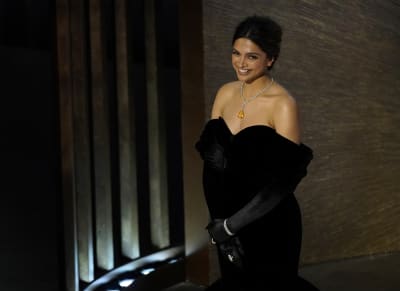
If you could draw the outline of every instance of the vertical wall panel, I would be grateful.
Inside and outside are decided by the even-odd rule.
[[[126,0],[116,0],[115,3],[116,65],[118,110],[119,148],[120,182],[121,232],[121,246],[123,255],[132,259],[139,256],[139,235],[137,193],[137,183],[135,133],[133,92],[131,92],[129,84],[129,73],[127,21]]]
[[[152,243],[160,249],[169,245],[169,229],[168,206],[168,199],[166,167],[166,146],[165,125],[166,125],[162,103],[162,99],[159,90],[157,47],[154,2],[151,0],[146,2],[146,47],[147,57],[146,61],[147,77],[148,122],[149,152],[149,165],[150,205],[151,227],[151,235]]]
[[[92,103],[93,141],[95,198],[96,212],[96,242],[97,264],[101,269],[110,270],[114,267],[114,255],[113,234],[111,185],[110,136],[109,103],[108,88],[106,66],[106,44],[104,40],[104,29],[102,24],[103,18],[101,1],[95,0],[89,0],[90,29],[91,59],[91,71],[92,75],[91,82]]]
[[[208,284],[208,274],[203,271],[208,269],[208,249],[209,235],[204,229],[208,222],[209,214],[202,191],[202,161],[199,157],[198,153],[194,148],[194,144],[198,141],[199,135],[204,125],[205,118],[203,109],[205,104],[204,91],[203,41],[202,32],[203,28],[202,19],[202,1],[195,1],[179,0],[180,37],[181,89],[182,139],[183,161],[184,202],[185,214],[184,220],[185,224],[185,250],[187,258],[186,265],[187,279],[193,282],[197,282],[204,285]]]
[[[58,0],[58,17],[61,111],[63,158],[63,176],[65,203],[67,291],[77,291],[86,287],[101,275],[134,259],[170,245],[170,220],[176,221],[183,216],[181,207],[180,147],[174,147],[174,142],[180,141],[178,115],[168,118],[165,112],[180,107],[171,105],[165,107],[163,93],[167,87],[175,103],[179,98],[179,85],[176,61],[174,69],[168,68],[161,60],[160,54],[173,40],[176,47],[177,38],[168,38],[159,45],[160,33],[157,29],[154,2],[135,2],[124,0]],[[172,241],[176,245],[182,243],[182,224],[174,229]],[[173,189],[175,197],[169,200],[168,189]],[[176,211],[172,218],[168,217],[170,211]],[[137,16],[132,20],[126,15]],[[161,85],[167,79],[168,86]],[[171,204],[177,209],[168,209]],[[174,138],[167,138],[167,132]],[[167,160],[175,163],[167,165]],[[168,171],[175,171],[169,176]],[[162,4],[169,9],[167,3]]]
[[[91,156],[90,121],[88,117],[89,112],[88,83],[87,79],[88,75],[87,58],[87,41],[85,17],[85,9],[83,1],[73,0],[71,6],[72,66],[73,110],[74,118],[73,122],[74,126],[74,141],[75,177],[77,217],[78,244],[79,252],[79,266],[80,278],[84,281],[89,282],[94,279],[94,269],[93,262],[94,258],[93,249],[92,206],[91,165]]]
[[[74,166],[74,140],[73,117],[72,94],[71,41],[69,0],[58,0],[56,9],[57,17],[57,45],[58,67],[58,78],[60,106],[60,111],[61,155],[63,199],[64,213],[64,224],[65,280],[65,289],[68,291],[76,291],[79,287],[79,270],[77,257],[78,249],[76,222],[76,210],[75,206],[76,200],[75,191]]]

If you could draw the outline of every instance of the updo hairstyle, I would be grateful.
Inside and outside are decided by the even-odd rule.
[[[232,46],[236,40],[240,38],[246,38],[252,41],[256,44],[266,53],[268,58],[274,62],[268,68],[268,70],[271,70],[280,53],[280,47],[282,35],[282,29],[280,25],[268,17],[254,15],[247,18],[240,22],[236,28],[232,41]]]

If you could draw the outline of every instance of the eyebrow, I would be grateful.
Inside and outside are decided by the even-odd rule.
[[[248,52],[245,54],[250,54],[260,56],[262,55],[256,52]],[[235,51],[240,52],[240,51],[233,47],[232,50]]]

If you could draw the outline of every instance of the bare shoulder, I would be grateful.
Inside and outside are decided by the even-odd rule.
[[[240,87],[240,82],[238,81],[234,81],[225,84],[220,87],[217,93],[216,98],[228,98],[234,94],[236,90],[238,90]]]
[[[274,115],[277,114],[288,114],[293,111],[297,112],[297,108],[298,110],[296,99],[282,86],[278,84],[275,88],[275,89],[272,93],[274,101],[273,103],[273,107]]]
[[[221,116],[222,116],[222,112],[225,105],[230,101],[232,97],[237,91],[240,87],[240,82],[238,81],[234,81],[225,84],[219,88],[214,101],[212,110],[211,114],[211,118],[217,118]]]
[[[298,108],[298,106],[295,98],[286,91],[286,92],[281,94],[277,96],[274,106],[275,112],[278,114],[282,114],[289,113],[293,111],[297,112]]]
[[[281,85],[276,91],[275,99],[273,109],[273,121],[275,130],[280,134],[296,143],[300,143],[300,129],[298,111],[298,106],[296,101],[294,97],[285,89]]]

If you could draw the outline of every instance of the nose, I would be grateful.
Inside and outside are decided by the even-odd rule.
[[[239,60],[239,65],[241,68],[245,67],[245,60],[244,56],[241,56]]]

